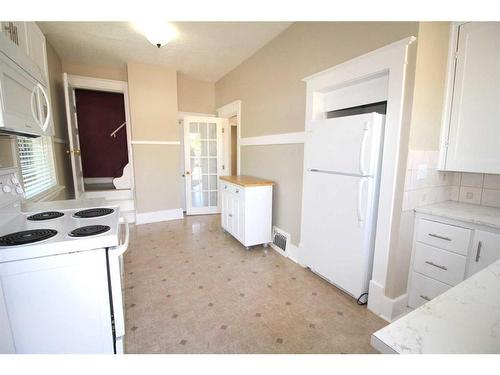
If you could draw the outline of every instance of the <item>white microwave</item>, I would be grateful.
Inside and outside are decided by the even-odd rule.
[[[0,133],[5,133],[35,137],[45,135],[52,135],[51,116],[51,109],[49,99],[47,86],[36,79],[2,52],[0,52]]]

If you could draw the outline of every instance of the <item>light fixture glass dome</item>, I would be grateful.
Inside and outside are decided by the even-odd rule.
[[[136,30],[147,38],[149,42],[155,45],[159,48],[162,46],[175,39],[178,35],[177,30],[173,25],[165,21],[151,20],[147,20],[143,21],[139,21],[133,22],[133,26]]]

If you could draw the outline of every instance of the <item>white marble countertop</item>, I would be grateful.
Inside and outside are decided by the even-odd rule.
[[[500,353],[500,262],[499,260],[431,301],[418,308],[373,334],[371,342],[376,349],[383,353],[422,353],[426,354],[437,353]]]
[[[447,201],[445,202],[419,207],[415,209],[416,212],[421,213],[454,219],[477,224],[484,225],[496,228],[500,228],[500,208],[464,203],[453,201]]]

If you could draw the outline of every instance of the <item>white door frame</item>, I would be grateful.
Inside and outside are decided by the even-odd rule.
[[[128,83],[124,81],[113,80],[97,78],[68,74],[68,80],[71,86],[76,89],[84,89],[107,92],[119,93],[123,94],[124,99],[124,103],[127,137],[127,144],[128,158],[130,166],[131,190],[134,190],[135,183],[133,157],[132,146],[131,121],[129,101],[128,90]]]
[[[391,321],[405,310],[407,298],[390,299],[385,294],[390,256],[397,252],[407,156],[408,152],[409,138],[412,81],[411,77],[407,77],[407,64],[415,61],[407,56],[416,52],[408,47],[417,39],[412,36],[373,51],[326,70],[305,78],[307,86],[306,113],[306,132],[311,121],[323,119],[325,115],[323,108],[324,93],[343,87],[367,78],[388,74],[387,110],[386,117],[378,213],[372,277],[369,290],[368,308],[386,320]],[[299,263],[301,257],[299,252]]]
[[[228,119],[234,116],[238,117],[236,120],[237,132],[237,174],[240,175],[241,163],[240,157],[241,137],[241,108],[242,100],[236,100],[221,107],[216,109],[217,117],[225,118]],[[229,154],[228,147],[226,147],[225,155],[226,165],[228,165]],[[226,145],[229,145],[230,139],[228,139],[230,132],[226,130]]]

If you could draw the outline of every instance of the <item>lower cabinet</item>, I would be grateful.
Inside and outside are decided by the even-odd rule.
[[[272,240],[272,185],[266,186],[254,186],[244,187],[223,181],[222,180],[220,185],[221,197],[221,222],[222,228],[233,236],[246,247],[262,244],[268,245]]]
[[[408,288],[408,307],[416,308],[436,297],[475,273],[483,269],[500,258],[500,230],[479,225],[428,215],[417,214],[415,220],[415,230]]]

